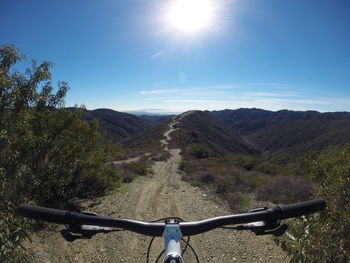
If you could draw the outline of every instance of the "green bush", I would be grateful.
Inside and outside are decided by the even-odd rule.
[[[148,171],[147,167],[144,165],[140,163],[136,162],[131,162],[127,164],[128,168],[134,173],[137,175],[147,175]]]
[[[23,247],[21,243],[22,239],[27,236],[28,231],[31,229],[30,221],[23,218],[17,217],[14,212],[15,206],[10,202],[5,202],[2,200],[0,200],[0,258],[2,263],[25,263],[32,262],[32,258],[30,254]]]
[[[227,201],[231,209],[236,212],[241,212],[246,209],[249,205],[251,201],[249,196],[245,194],[237,192],[226,192],[224,196],[224,197]]]
[[[137,176],[144,176],[150,174],[152,171],[148,168],[149,162],[148,158],[141,158],[140,160],[133,162],[126,163],[122,163],[119,167],[120,172],[120,176],[123,183],[129,183],[133,181]]]
[[[210,150],[204,146],[199,144],[194,144],[190,146],[189,146],[186,151],[189,155],[194,157],[198,159],[204,159],[209,157],[210,155]]]
[[[272,175],[276,175],[279,171],[279,167],[276,165],[270,162],[265,161],[257,164],[253,169],[255,171],[257,171],[265,174]]]
[[[126,175],[125,173],[122,177],[122,182],[125,183],[130,183],[134,180],[136,176],[134,174],[128,173]]]
[[[214,183],[216,189],[216,193],[221,194],[223,194],[227,192],[231,192],[233,189],[233,187],[232,186],[236,184],[236,178],[223,177],[219,177]]]
[[[190,161],[182,159],[182,160],[179,167],[180,170],[186,173],[191,173],[193,171]]]
[[[262,185],[266,184],[268,181],[269,180],[267,176],[259,174],[260,173],[246,173],[239,176],[242,182],[246,185],[248,190],[251,191]]]
[[[261,159],[258,157],[254,155],[242,154],[231,154],[224,156],[224,158],[225,162],[235,166],[238,167],[244,168],[246,170],[252,170],[255,166],[261,162]]]
[[[291,246],[292,262],[350,262],[350,192],[350,145],[346,145],[345,147],[328,150],[320,154],[320,156],[312,162],[310,176],[316,185],[315,196],[326,199],[327,204],[327,208],[325,212],[308,217],[306,220],[300,220],[296,226],[294,235],[298,238]]]
[[[199,187],[201,184],[197,179],[192,176],[194,175],[187,174],[185,173],[183,174],[181,179],[186,182],[187,182],[193,186],[194,187]]]

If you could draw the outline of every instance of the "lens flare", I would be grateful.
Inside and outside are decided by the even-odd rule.
[[[193,34],[198,33],[207,29],[213,24],[215,15],[215,6],[212,0],[174,0],[169,6],[165,16],[165,19],[167,23],[171,28],[181,32],[186,33]]]

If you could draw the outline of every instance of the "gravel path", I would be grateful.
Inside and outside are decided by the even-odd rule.
[[[230,213],[228,206],[222,201],[217,200],[202,190],[181,180],[181,174],[177,171],[181,160],[180,149],[168,149],[171,132],[176,130],[175,126],[182,118],[174,118],[161,143],[172,156],[166,161],[159,161],[154,163],[153,168],[154,174],[150,177],[141,177],[127,185],[128,191],[124,193],[114,193],[95,200],[91,200],[83,203],[85,210],[93,211],[101,215],[130,218],[142,220],[150,220],[164,217],[177,216],[187,220],[197,220],[222,215],[226,215]],[[62,239],[59,233],[61,226],[54,226],[49,230],[42,231],[32,236],[32,241],[25,245],[30,248],[35,256],[35,262],[41,263],[68,262],[144,262],[150,238],[126,231],[107,234],[101,234],[94,237],[90,240],[80,240],[70,243]],[[274,243],[269,236],[258,237],[249,232],[218,229],[201,235],[191,237],[191,242],[202,262],[289,262],[288,256],[278,247]],[[157,238],[152,249],[151,262],[154,262],[163,246],[163,241]],[[186,262],[197,262],[189,249],[184,258]]]

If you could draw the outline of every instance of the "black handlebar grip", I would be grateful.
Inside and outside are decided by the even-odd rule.
[[[326,207],[326,203],[324,199],[313,199],[315,200],[311,200],[294,204],[276,207],[275,211],[278,210],[279,217],[280,219],[284,219],[294,217],[296,217],[324,210]]]
[[[22,204],[17,207],[16,212],[22,216],[34,219],[47,221],[55,223],[66,224],[70,222],[69,218],[73,213],[65,210],[61,210],[55,209],[36,206],[26,204]]]

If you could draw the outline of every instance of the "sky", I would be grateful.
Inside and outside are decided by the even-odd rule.
[[[89,109],[108,108],[120,111],[131,111],[144,110],[156,113],[182,112],[189,110],[215,110],[245,108],[260,108],[274,111],[284,109],[295,110],[350,111],[350,1],[346,0],[184,0],[180,0],[0,0],[0,44],[14,44],[28,59],[17,67],[22,70],[34,58],[40,61],[53,61],[53,82],[67,81],[70,87],[66,100],[66,106],[84,105]],[[185,5],[185,11],[179,11],[174,15],[175,5]],[[188,3],[192,3],[192,7],[187,7]]]

